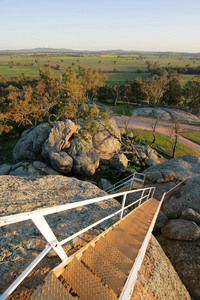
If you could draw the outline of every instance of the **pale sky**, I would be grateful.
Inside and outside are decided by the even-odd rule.
[[[81,0],[76,0],[72,1],[64,0],[0,0],[0,50],[27,49],[41,47],[60,48],[64,48],[76,50],[108,50],[115,49],[149,51],[169,51],[192,52],[200,52],[200,0],[122,0]]]

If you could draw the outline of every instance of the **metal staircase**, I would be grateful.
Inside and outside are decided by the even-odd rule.
[[[32,294],[32,299],[37,300],[57,300],[66,299],[104,300],[115,299],[126,300],[131,299],[138,272],[141,266],[150,238],[156,219],[163,201],[167,199],[184,184],[188,178],[164,194],[160,202],[153,197],[155,191],[155,187],[151,187],[140,189],[120,192],[110,195],[52,207],[40,209],[35,211],[2,217],[0,219],[0,227],[28,220],[31,220],[39,230],[47,241],[45,248],[7,289],[0,297],[0,300],[6,299],[14,291],[33,269],[47,254],[53,248],[57,254],[61,258],[62,263],[52,270],[45,279],[45,282]],[[88,226],[61,241],[58,241],[46,220],[45,216],[70,210],[104,201],[108,201],[123,196],[122,204],[120,209]],[[71,240],[99,224],[118,215],[120,220],[110,227],[73,255],[68,257],[62,246]],[[132,198],[132,203],[126,205],[126,198],[134,194],[139,195],[136,201],[134,196]],[[123,217],[124,212],[130,207],[134,207],[139,206]]]
[[[159,204],[159,201],[153,198],[151,198],[134,210],[110,228],[88,244],[80,251],[76,253],[64,264],[63,263],[52,271],[47,277],[44,284],[38,288],[32,296],[33,300],[46,299],[83,299],[92,300],[96,299],[103,300],[118,299],[123,289],[125,283],[147,233]]]

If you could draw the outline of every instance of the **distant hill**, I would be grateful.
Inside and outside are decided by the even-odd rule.
[[[152,52],[153,51],[129,51],[120,49],[106,50],[102,50],[96,51],[92,50],[76,50],[61,48],[48,48],[38,47],[40,48],[29,49],[9,50],[0,50],[0,55],[5,55],[29,53],[77,53],[104,54],[108,53],[119,54],[146,54],[144,53],[149,54],[165,55],[176,54],[198,56],[200,55],[200,53],[196,53],[176,52],[165,51],[167,52],[156,51]]]
[[[12,50],[0,50],[0,54],[12,54],[35,53],[60,53],[65,52],[63,53],[78,52],[70,49],[58,48],[35,48],[33,49],[28,49]]]
[[[74,52],[74,50],[62,48],[36,48],[32,49],[29,49],[31,50],[27,49],[22,50],[20,51],[33,52]]]

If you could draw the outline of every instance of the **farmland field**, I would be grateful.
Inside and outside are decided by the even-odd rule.
[[[139,76],[143,78],[151,75],[148,72],[146,61],[157,62],[160,67],[172,66],[175,67],[177,66],[182,67],[186,65],[190,65],[190,67],[196,67],[200,66],[200,57],[193,55],[170,54],[148,53],[128,54],[114,53],[77,53],[40,53],[26,53],[20,54],[20,53],[8,55],[0,55],[0,75],[7,75],[13,77],[17,76],[23,73],[27,74],[33,77],[38,77],[40,67],[51,67],[54,72],[55,76],[60,75],[70,66],[77,71],[79,65],[96,69],[100,69],[108,75],[107,84],[124,83],[125,80],[132,80]],[[194,75],[183,75],[181,79],[181,84],[184,85],[189,80],[191,80]],[[11,62],[14,67],[9,67]]]

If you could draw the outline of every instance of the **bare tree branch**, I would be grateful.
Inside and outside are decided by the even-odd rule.
[[[176,117],[172,116],[173,125],[172,126],[169,130],[170,142],[172,149],[172,155],[171,155],[173,159],[175,157],[176,149],[178,141],[178,135],[180,128],[178,119]]]

